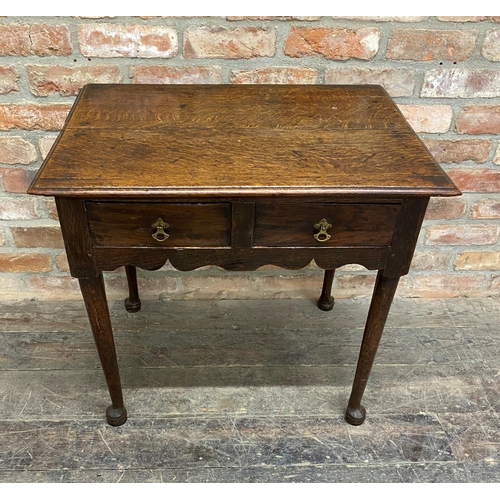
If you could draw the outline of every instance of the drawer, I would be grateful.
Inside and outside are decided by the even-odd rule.
[[[390,245],[397,218],[400,208],[400,204],[356,204],[344,203],[292,204],[284,203],[268,204],[256,204],[253,246],[270,247],[324,247],[347,246],[386,246]]]
[[[128,247],[225,247],[230,246],[231,238],[231,203],[132,203],[88,202],[86,206],[90,230],[93,244],[97,246]]]

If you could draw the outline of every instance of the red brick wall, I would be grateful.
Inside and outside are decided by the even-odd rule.
[[[69,276],[53,200],[25,195],[26,188],[50,148],[80,87],[86,82],[135,83],[328,83],[378,83],[384,85],[422,139],[465,194],[459,199],[432,199],[419,241],[411,273],[403,278],[398,294],[409,296],[472,296],[499,295],[500,282],[500,17],[325,17],[146,17],[82,18],[78,17],[0,18],[0,295],[4,298],[78,298],[78,284]],[[168,266],[156,273],[140,272],[140,285],[144,295],[178,298],[315,297],[321,286],[321,272],[312,264],[304,270],[291,272],[268,266],[254,273],[226,273],[214,267],[182,274]],[[336,297],[369,295],[375,276],[353,264],[339,271],[334,284]],[[125,286],[123,272],[106,273],[110,296],[124,296]]]

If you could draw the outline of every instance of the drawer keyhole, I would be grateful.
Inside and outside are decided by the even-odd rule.
[[[318,232],[314,234],[314,238],[319,242],[323,242],[328,241],[331,237],[331,236],[328,232],[328,231],[332,226],[324,217],[322,220],[314,225],[314,228],[319,230]]]
[[[163,242],[169,238],[169,233],[168,235],[165,231],[169,226],[169,224],[165,222],[160,218],[158,218],[156,222],[152,224],[152,228],[157,230],[152,234],[152,238],[159,242]]]

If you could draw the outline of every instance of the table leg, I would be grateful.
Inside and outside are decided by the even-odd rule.
[[[318,301],[318,306],[321,310],[328,311],[332,310],[334,305],[334,299],[332,295],[331,297],[331,292],[335,269],[331,270],[325,270],[322,292],[320,297]]]
[[[101,272],[96,278],[85,278],[78,279],[87,311],[95,342],[100,359],[111,398],[112,404],[107,408],[106,413],[108,423],[115,426],[122,425],[127,419],[127,413],[123,403],[122,391],[118,367],[111,323],[102,274]]]
[[[125,300],[125,307],[127,311],[133,313],[138,312],[141,308],[141,302],[139,298],[137,279],[136,267],[129,265],[125,267],[129,292],[129,296]]]
[[[353,425],[359,425],[363,423],[367,413],[361,404],[361,400],[365,389],[381,337],[392,302],[399,281],[399,277],[395,278],[384,277],[382,269],[378,274],[368,315],[363,338],[359,357],[351,394],[346,413],[345,418],[347,422]]]

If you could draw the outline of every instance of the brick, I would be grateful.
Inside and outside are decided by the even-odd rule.
[[[50,199],[43,200],[47,210],[49,218],[55,220],[59,220],[56,204],[54,199],[48,198]]]
[[[312,300],[317,300],[321,289],[322,278],[318,275],[280,275],[262,276],[256,280],[255,287],[251,290],[242,288],[239,293],[240,298],[243,293],[246,298],[266,298],[273,299],[296,298],[308,298]]]
[[[142,297],[158,297],[167,299],[184,298],[179,292],[176,278],[168,277],[154,277],[150,278],[138,277],[138,286]],[[105,277],[106,291],[118,291],[122,297],[127,287],[127,282],[125,276],[117,276],[112,274]]]
[[[70,104],[51,104],[47,105],[31,104],[0,104],[0,130],[20,129],[33,130],[60,130],[64,124],[66,118],[71,108]]]
[[[37,96],[47,96],[54,93],[58,93],[63,96],[77,95],[80,89],[87,83],[122,83],[122,76],[119,67],[114,65],[100,66],[70,67],[60,66],[56,65],[52,66],[42,65],[27,65],[26,68],[29,86],[32,93]]]
[[[413,291],[421,296],[446,297],[459,297],[473,295],[480,292],[481,287],[486,283],[486,276],[477,274],[469,275],[445,274],[431,274],[429,275],[417,275],[413,277]]]
[[[500,199],[484,199],[476,202],[473,206],[471,212],[471,219],[500,219]]]
[[[43,159],[45,159],[54,143],[57,138],[57,136],[44,136],[39,139],[39,147],[42,158]]]
[[[243,289],[246,297],[251,294],[255,284],[255,276],[249,276],[228,275],[219,277],[209,277],[201,275],[186,277],[181,279],[184,290],[184,295],[192,299],[236,299],[241,297]]]
[[[0,172],[2,184],[4,191],[10,193],[18,193],[16,194],[26,193],[27,189],[29,185],[29,181],[25,170],[20,168],[0,168]]]
[[[20,289],[18,280],[14,277],[0,277],[0,293],[19,291]]]
[[[437,16],[437,19],[441,21],[448,22],[456,22],[460,23],[471,22],[478,22],[483,21],[488,19],[488,17],[486,16]]]
[[[238,21],[249,20],[256,21],[254,20],[263,21],[267,20],[286,21],[315,21],[320,19],[320,16],[228,16],[225,18],[229,21]]]
[[[10,230],[16,247],[29,248],[64,248],[64,245],[60,228],[52,226],[37,226],[35,227],[11,227]]]
[[[473,31],[459,30],[436,30],[414,29],[395,29],[390,36],[386,55],[387,59],[426,61],[433,60],[442,60],[463,61],[470,57],[474,51],[477,37],[477,33]]]
[[[448,268],[448,265],[451,259],[451,252],[433,251],[417,251],[414,255],[412,261],[410,271],[437,270],[444,270]]]
[[[453,115],[452,107],[448,105],[399,105],[399,108],[415,132],[440,133],[447,132],[450,128]]]
[[[387,22],[420,22],[429,18],[426,16],[347,16],[349,17],[344,16],[342,17],[333,17],[333,19],[345,19],[357,21],[364,21]]]
[[[338,283],[341,288],[356,289],[367,289],[372,290],[375,283],[376,278],[376,274],[370,273],[372,274],[350,274],[340,275],[336,278]]]
[[[56,266],[59,271],[68,273],[70,272],[69,265],[66,253],[60,253],[55,259]]]
[[[318,77],[318,72],[316,69],[295,67],[269,67],[265,68],[257,68],[249,70],[234,70],[231,72],[230,83],[235,84],[316,84]]]
[[[79,287],[78,280],[69,276],[29,276],[25,278],[25,285],[27,290],[34,292],[41,293],[45,296],[47,295],[65,298],[72,298],[75,296],[81,296]]]
[[[0,66],[0,94],[5,94],[19,90],[19,86],[18,82],[19,78],[19,74],[17,70],[14,66]]]
[[[442,163],[461,163],[469,160],[478,163],[483,163],[487,161],[491,144],[490,140],[474,139],[454,139],[450,140],[424,139],[424,143],[436,160]]]
[[[4,246],[6,241],[5,239],[5,235],[4,235],[3,231],[0,230],[0,246]]]
[[[17,136],[6,136],[4,137],[0,137],[0,163],[7,164],[28,164],[37,160],[37,155],[35,147],[32,144],[21,137]]]
[[[170,27],[146,25],[135,26],[104,23],[93,23],[91,24],[83,24],[78,26],[78,37],[81,51],[84,56],[91,57],[101,57],[105,58],[114,57],[155,58],[170,58],[177,55],[178,47],[177,31]]]
[[[72,54],[72,46],[70,40],[70,35],[68,27],[64,25],[34,24],[32,26],[25,24],[20,25],[0,25],[0,55],[5,56],[24,56],[35,55],[39,56],[68,55]]]
[[[235,59],[246,59],[258,57],[271,57],[275,55],[276,49],[277,31],[272,28],[268,28],[247,26],[230,29],[222,27],[210,27],[191,28],[186,30],[184,36],[184,57],[189,58],[212,58]]]
[[[450,69],[435,69],[426,72],[421,92],[421,97],[440,97],[453,98],[458,97],[465,98],[496,97],[500,96],[500,70],[486,69],[469,69],[454,68]]]
[[[498,30],[493,30],[487,33],[484,40],[482,48],[482,55],[487,59],[493,61],[500,61],[500,30],[496,29]]]
[[[458,254],[454,263],[454,269],[459,270],[500,270],[500,251],[469,251]]]
[[[311,28],[292,27],[286,40],[284,50],[286,55],[290,57],[321,56],[331,60],[346,60],[352,58],[364,60],[371,60],[379,50],[380,32],[379,28],[365,27],[355,30],[343,28],[329,28],[325,27]]]
[[[330,68],[325,71],[325,84],[375,84],[382,85],[392,97],[412,96],[415,88],[415,72],[412,70],[388,68],[379,69],[367,68]]]
[[[461,217],[465,211],[465,203],[463,200],[455,198],[439,198],[431,198],[427,209],[425,218],[429,220],[446,219],[456,219]]]
[[[159,66],[131,66],[130,73],[132,83],[137,84],[218,84],[222,83],[222,69],[218,66],[201,66],[181,67]]]
[[[46,272],[51,271],[50,260],[48,254],[38,253],[25,253],[21,252],[17,253],[11,252],[7,252],[3,253],[0,253],[0,272]]]
[[[489,289],[495,290],[500,289],[500,276],[492,276],[491,279],[490,284],[488,288]]]
[[[497,243],[500,237],[500,226],[494,225],[438,225],[427,228],[425,244],[465,245],[484,245]]]
[[[465,107],[461,110],[456,123],[456,129],[459,134],[500,134],[500,105],[475,105]]]
[[[500,170],[489,169],[485,168],[454,168],[447,171],[448,174],[460,190],[472,192],[496,192],[500,191]]]
[[[500,140],[498,146],[499,147],[497,147],[493,161],[495,164],[500,165]]]
[[[35,219],[39,217],[35,207],[35,199],[6,198],[0,198],[0,220],[24,220]]]

